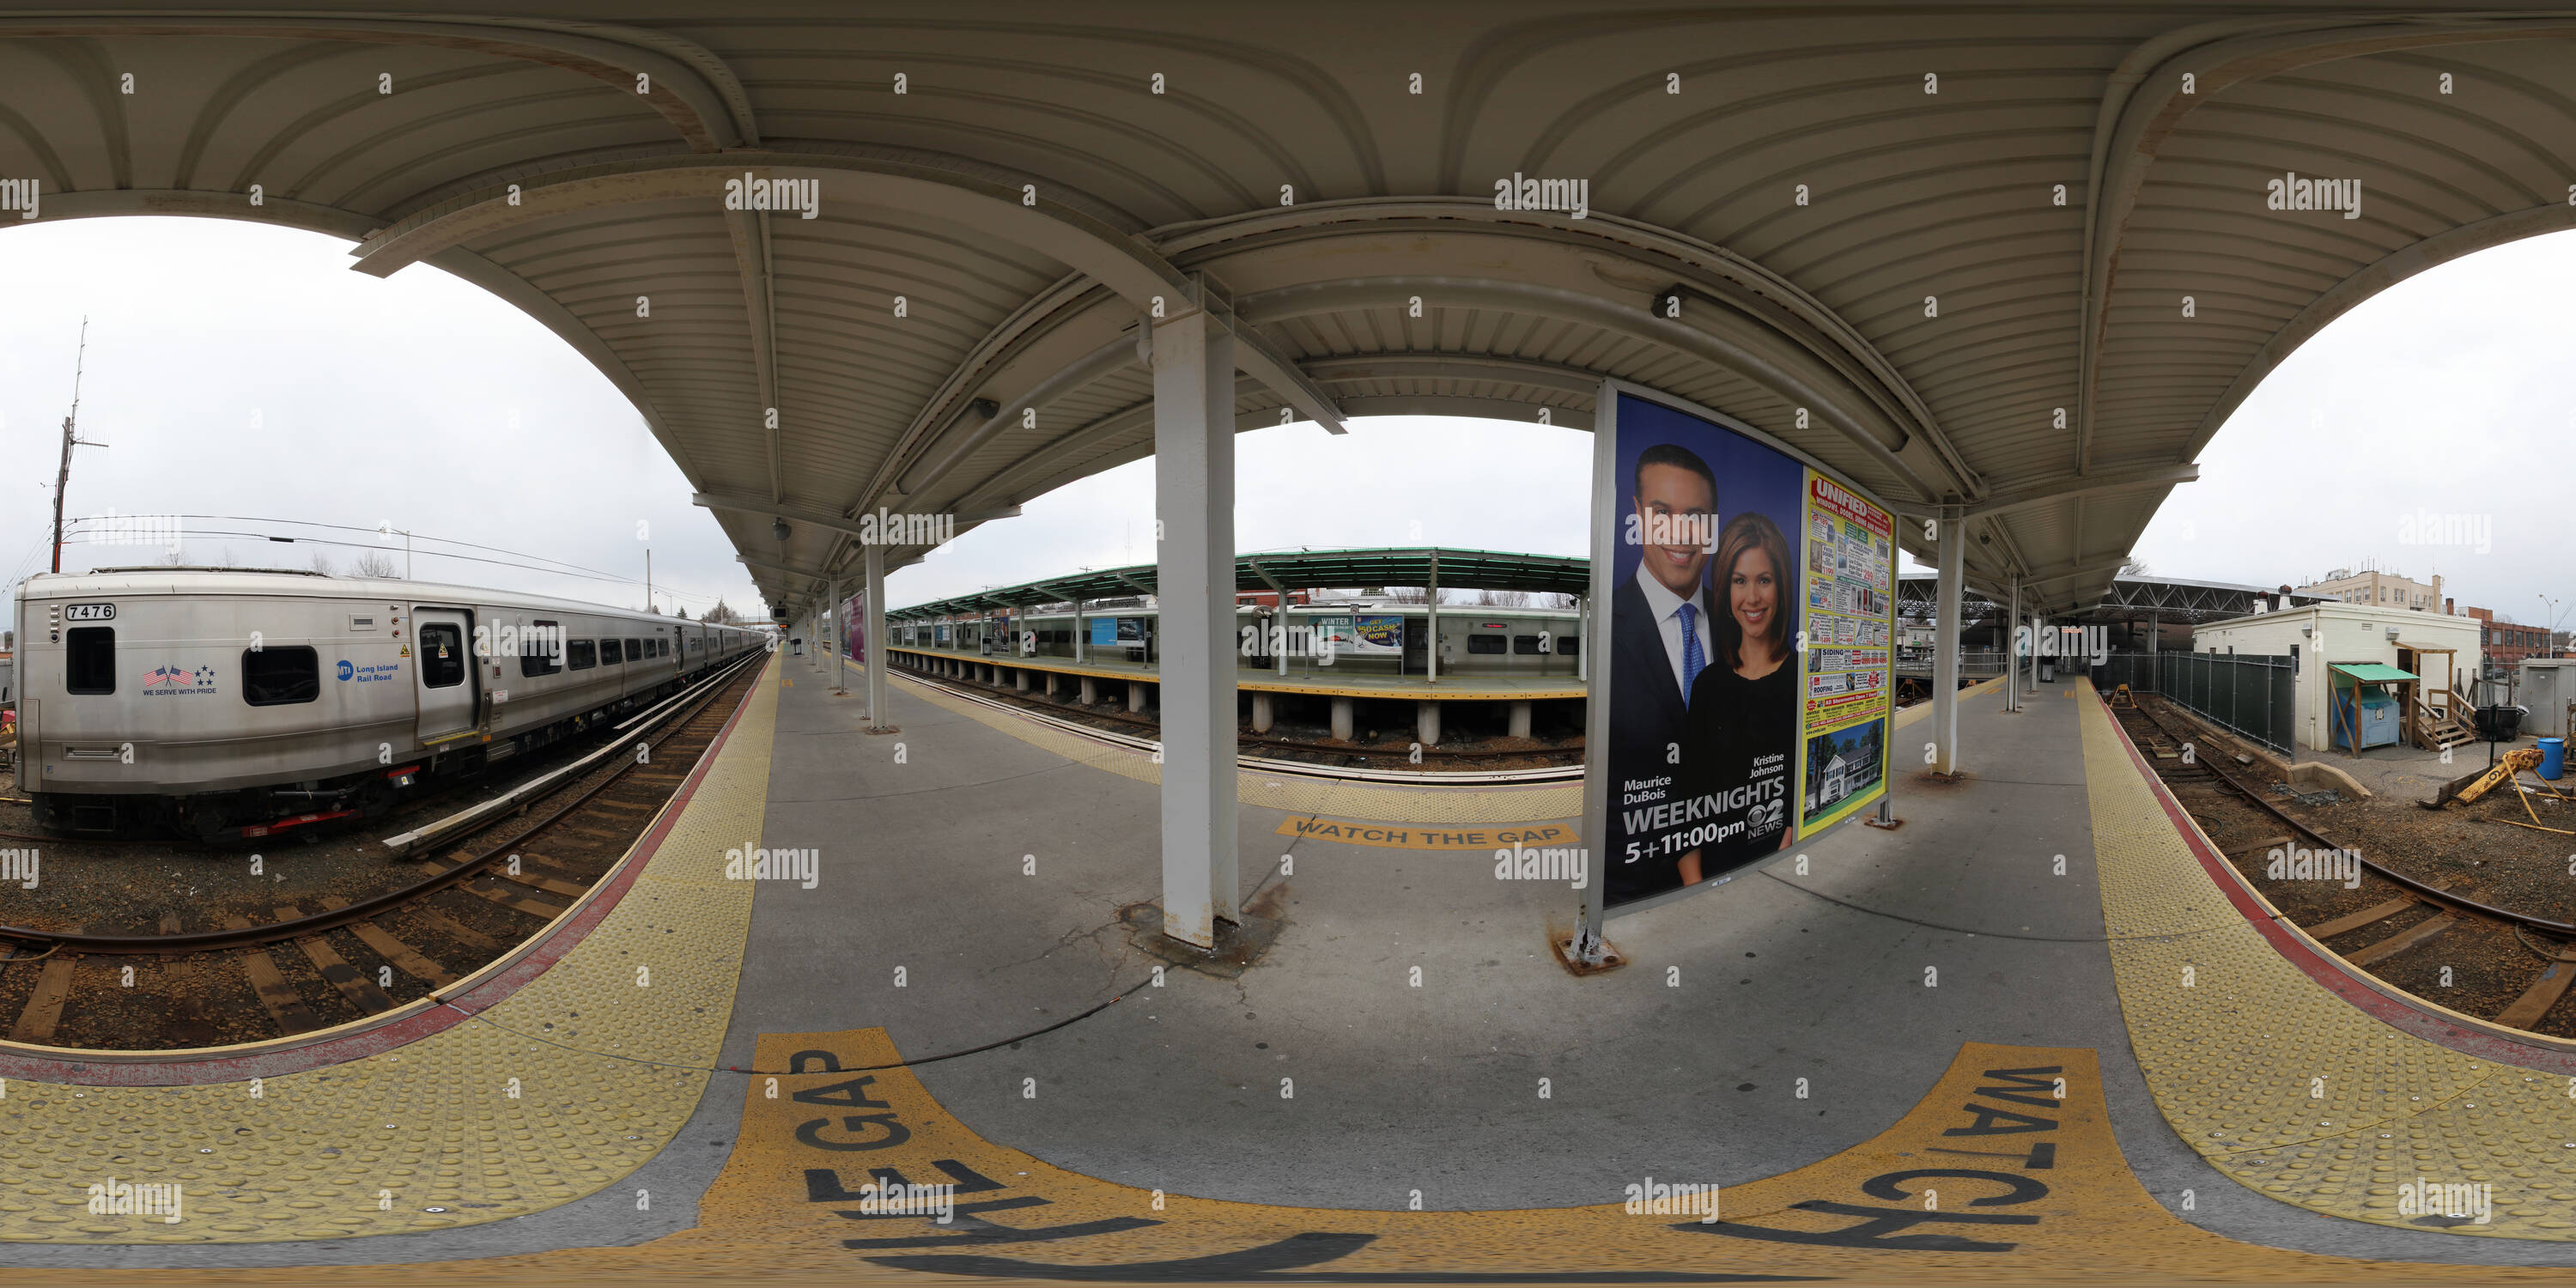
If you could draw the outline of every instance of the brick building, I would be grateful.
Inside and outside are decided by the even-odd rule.
[[[2500,667],[2509,667],[2528,657],[2554,656],[2549,630],[2540,626],[2529,626],[2496,620],[2491,609],[2468,607],[2460,611],[2481,622],[2482,650],[2487,662]]]

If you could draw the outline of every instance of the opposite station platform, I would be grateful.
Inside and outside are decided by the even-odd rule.
[[[1575,909],[1568,884],[1496,879],[1494,849],[1576,829],[1577,787],[1416,788],[1241,776],[1239,853],[1257,954],[1178,966],[1155,941],[1157,766],[1148,758],[897,679],[883,735],[815,658],[780,658],[620,876],[523,964],[409,1031],[333,1036],[293,1050],[138,1066],[19,1049],[0,1054],[0,1259],[21,1280],[198,1282],[260,1267],[263,1281],[330,1283],[360,1265],[381,1281],[740,1278],[1475,1282],[2068,1279],[2517,1280],[2561,1276],[2576,1232],[2576,1062],[2560,1043],[2510,1041],[2383,996],[2313,958],[2227,880],[2083,683],[2046,685],[2010,714],[1992,683],[1962,697],[1963,779],[1897,778],[1898,831],[1844,828],[1756,877],[1610,921],[1627,967],[1578,979],[1546,947]],[[2424,1181],[2492,1185],[2489,1224],[2407,1214],[2398,1187]],[[91,1213],[89,1185],[181,1185],[181,1220]],[[1625,1210],[1626,1186],[1717,1184],[1719,1219]],[[867,1210],[869,1180],[953,1186],[951,1219]]]
[[[1319,699],[1324,718],[1316,723],[1344,742],[1360,727],[1359,701],[1400,701],[1412,704],[1416,735],[1428,745],[1442,741],[1442,710],[1460,702],[1500,711],[1504,723],[1496,732],[1524,739],[1552,724],[1579,735],[1586,687],[1570,662],[1562,664],[1563,674],[1518,675],[1468,672],[1438,676],[1370,673],[1346,666],[1338,671],[1305,658],[1290,669],[1238,666],[1237,689],[1249,698],[1248,722],[1255,734],[1268,734],[1281,719],[1284,699]],[[1123,659],[989,656],[936,649],[888,646],[889,662],[895,669],[1008,684],[1026,692],[1090,706],[1105,700],[1122,700],[1129,712],[1144,713],[1160,678],[1155,664]],[[1540,703],[1560,704],[1554,722],[1539,719]]]

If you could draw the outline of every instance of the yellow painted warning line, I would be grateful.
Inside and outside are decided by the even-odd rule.
[[[2221,1171],[2269,1197],[2333,1216],[2469,1235],[2569,1241],[2576,1231],[2576,1105],[2566,1076],[2480,1059],[2394,1029],[2327,990],[2271,946],[2229,903],[2166,816],[2101,702],[2079,706],[2100,891],[2121,1002],[2137,1056],[2161,1111],[2181,1138]],[[2489,1222],[2451,1224],[2441,1215],[2411,1211],[2419,1186],[2491,1186]]]
[[[0,1241],[15,1243],[242,1243],[338,1239],[483,1224],[553,1208],[613,1184],[673,1140],[700,1101],[731,1013],[752,904],[751,883],[722,881],[723,849],[759,832],[765,808],[777,688],[762,683],[652,860],[604,920],[552,968],[479,1016],[377,1056],[261,1080],[175,1087],[64,1085],[9,1078],[0,1102]],[[180,1185],[182,1221],[89,1211],[89,1185]]]
[[[2324,1282],[2564,1282],[2565,1271],[2547,1268],[2380,1265],[2238,1243],[2181,1222],[2140,1188],[2116,1147],[2092,1051],[1969,1043],[1916,1107],[1871,1140],[1805,1168],[1721,1190],[1714,1223],[1649,1187],[1693,1178],[1634,1176],[1635,1189],[1584,1207],[1491,1211],[1411,1210],[1413,1181],[1380,1173],[1366,1179],[1387,1191],[1385,1210],[1317,1209],[1210,1200],[1097,1180],[990,1141],[946,1111],[905,1068],[882,1030],[761,1035],[756,1067],[802,1072],[754,1075],[744,1084],[742,1125],[725,1167],[702,1200],[699,1227],[633,1247],[580,1249],[459,1264],[368,1268],[367,1278],[400,1282],[733,1274],[846,1282],[1013,1280],[1136,1282],[1318,1276],[1391,1283],[1474,1280],[1477,1275],[1577,1282],[1605,1275],[1649,1273],[1730,1282],[1808,1278],[1973,1283],[2067,1278]],[[348,1271],[261,1271],[276,1282],[321,1282]],[[1440,1206],[1436,1183],[1425,1180],[1424,1209]]]
[[[1454,827],[1442,825],[1413,825],[1290,817],[1274,829],[1277,835],[1317,839],[1371,847],[1422,850],[1491,850],[1506,847],[1561,847],[1579,844],[1576,827],[1566,823],[1530,824],[1501,827]]]

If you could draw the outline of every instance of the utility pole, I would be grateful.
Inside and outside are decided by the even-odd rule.
[[[647,613],[651,612],[653,608],[651,585],[651,574],[650,551],[648,547],[644,554],[646,573],[645,583],[647,594]]]
[[[63,423],[61,456],[54,501],[52,573],[61,573],[65,495],[74,447],[82,445],[108,446],[76,439],[75,429],[82,371],[85,361],[86,319],[84,315],[76,358],[75,382],[70,412]]]

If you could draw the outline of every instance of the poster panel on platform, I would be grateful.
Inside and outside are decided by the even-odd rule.
[[[1602,888],[1586,897],[1586,920],[1746,872],[1874,801],[1886,791],[1886,722],[1894,568],[1893,518],[1858,489],[1774,440],[1724,416],[1610,381],[1598,416],[1595,464],[1590,702],[1586,794],[1587,835],[1596,837]]]

